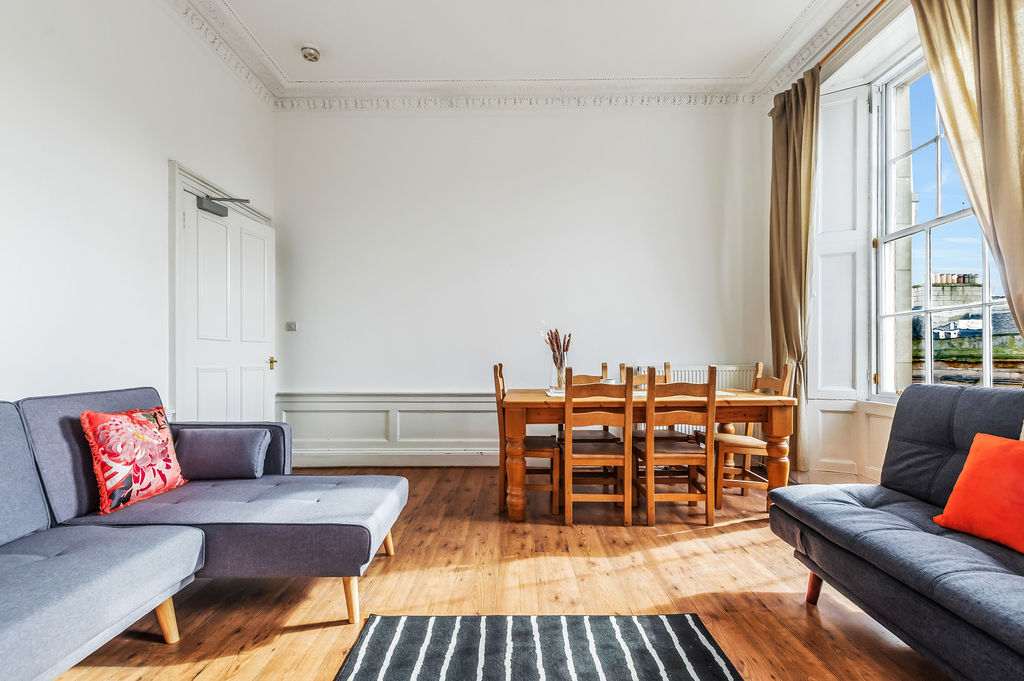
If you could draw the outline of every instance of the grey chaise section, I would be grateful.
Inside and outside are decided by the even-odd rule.
[[[113,412],[161,406],[158,393],[150,387],[124,390],[31,398],[19,402],[56,520],[75,527],[170,525],[199,528],[205,535],[206,559],[198,577],[342,577],[345,581],[350,621],[359,622],[358,580],[382,545],[389,555],[394,551],[389,532],[408,500],[408,481],[399,476],[291,476],[291,430],[286,423],[174,423],[171,428],[176,435],[186,428],[259,428],[271,431],[262,477],[253,479],[193,480],[175,490],[135,503],[107,515],[99,515],[97,486],[91,468],[91,455],[78,421],[82,410]],[[212,458],[238,455],[228,447],[208,452]]]
[[[151,387],[24,399],[16,405],[0,401],[0,676],[6,681],[45,681],[66,670],[154,608],[167,642],[178,641],[171,597],[197,576],[331,576],[344,578],[350,621],[359,622],[358,581],[381,544],[392,555],[391,528],[408,499],[408,482],[396,476],[291,476],[291,431],[286,423],[215,423],[171,424],[175,436],[188,429],[208,429],[200,439],[209,450],[193,451],[189,455],[217,459],[202,462],[224,464],[224,457],[253,457],[237,449],[238,438],[217,440],[238,429],[257,429],[262,444],[270,432],[264,459],[249,479],[194,480],[170,492],[132,504],[105,516],[98,515],[98,492],[90,454],[79,420],[82,410],[113,412],[160,407],[160,397]],[[204,470],[247,470],[245,466],[206,465]]]
[[[14,404],[0,402],[0,661],[2,678],[14,681],[50,680],[104,644],[146,613],[156,608],[168,643],[178,640],[169,598],[194,578],[194,573],[203,566],[203,532],[189,527],[54,527],[20,416]]]
[[[1021,438],[1024,418],[1024,390],[912,385],[903,393],[896,408],[880,485],[799,485],[772,491],[771,529],[795,548],[795,556],[811,570],[807,601],[816,602],[821,578],[856,603],[875,619],[954,678],[972,681],[1019,681],[1024,679],[1024,555],[1004,546],[941,527],[931,519],[941,513],[965,461],[975,435],[980,432],[1016,439]]]

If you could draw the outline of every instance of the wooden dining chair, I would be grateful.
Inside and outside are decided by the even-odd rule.
[[[692,439],[688,433],[677,429],[675,425],[662,428],[655,429],[655,438],[687,440]],[[634,390],[641,390],[646,389],[649,380],[648,371],[638,373],[634,372],[633,382]],[[655,375],[655,384],[662,384],[670,381],[672,375],[670,362],[665,362],[663,366],[663,373]],[[633,436],[634,443],[646,438],[646,425],[637,423],[638,427],[634,427]],[[620,364],[620,377],[624,376],[625,364]]]
[[[722,508],[724,487],[741,487],[741,494],[745,496],[749,489],[768,489],[768,479],[752,469],[751,462],[753,456],[767,456],[767,443],[754,437],[754,423],[747,423],[744,434],[719,433],[715,436],[716,458],[715,480],[717,507]],[[792,378],[795,367],[794,363],[787,363],[784,367],[781,377],[763,377],[763,363],[757,362],[751,391],[769,393],[790,397],[792,389]],[[737,463],[737,457],[742,457],[742,463]]]
[[[547,459],[551,461],[549,468],[528,467],[525,475],[542,475],[547,479],[543,482],[533,483],[527,481],[524,485],[524,489],[529,490],[550,491],[552,514],[558,515],[560,502],[561,449],[554,436],[525,436],[523,457]],[[503,404],[506,393],[503,371],[503,366],[500,362],[493,367],[498,426],[499,446],[499,513],[505,510],[507,494],[506,451],[505,417]]]
[[[647,525],[655,525],[656,501],[671,501],[704,502],[706,525],[713,526],[715,521],[715,485],[699,479],[696,468],[703,466],[707,470],[713,470],[714,450],[714,424],[716,400],[716,367],[708,366],[707,383],[656,383],[654,368],[649,368],[645,412],[646,438],[633,444],[638,463],[643,465],[643,475],[636,474],[638,491],[646,502]],[[692,441],[657,438],[655,427],[669,425],[700,426],[706,428],[708,447],[703,447]],[[701,398],[698,403],[687,409],[656,403],[671,397],[690,397]],[[687,492],[657,492],[656,484],[678,485],[686,483]],[[667,467],[666,475],[659,475],[658,467]]]
[[[600,429],[577,429],[574,435],[574,441],[579,442],[586,441],[621,442],[621,438],[611,432],[609,426],[605,426]],[[608,363],[601,363],[601,375],[579,374],[574,374],[571,381],[575,385],[585,385],[598,383],[608,379]],[[558,424],[557,440],[560,444],[564,443],[564,424]]]
[[[573,525],[573,503],[578,502],[622,502],[624,525],[630,526],[632,522],[633,492],[632,467],[632,442],[631,438],[633,414],[632,368],[628,370],[628,380],[620,384],[591,383],[579,385],[572,382],[572,368],[567,368],[566,374],[565,415],[565,439],[563,446],[564,521],[566,525]],[[615,470],[614,491],[598,493],[578,493],[574,491],[574,469],[581,466]],[[622,428],[623,441],[619,443],[596,441],[576,442],[577,429],[595,425]],[[622,401],[612,406],[595,406],[587,399],[596,397],[610,398]],[[600,484],[604,481],[589,477],[585,479],[587,484]]]

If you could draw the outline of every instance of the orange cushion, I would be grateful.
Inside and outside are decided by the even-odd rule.
[[[175,488],[185,483],[175,452],[164,409],[159,407],[149,410],[134,410],[113,414],[84,411],[80,417],[84,433],[91,449],[94,470],[99,488],[100,514],[106,514],[130,504]]]
[[[1020,552],[1024,552],[1024,482],[1024,441],[1010,439],[979,433],[974,440],[964,466],[950,495],[943,513],[933,519],[938,525],[1006,545]]]

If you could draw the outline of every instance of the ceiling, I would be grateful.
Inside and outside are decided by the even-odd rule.
[[[874,2],[867,0],[518,0],[446,0],[440,3],[409,0],[167,0],[225,61],[265,97],[280,105],[282,100],[409,95],[462,95],[505,96],[576,94],[655,94],[708,93],[750,100],[788,81]],[[309,43],[322,51],[319,63],[304,62],[299,49]]]

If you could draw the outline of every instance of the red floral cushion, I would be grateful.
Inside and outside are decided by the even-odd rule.
[[[150,410],[135,410],[113,414],[86,411],[81,413],[81,423],[92,453],[93,465],[99,488],[100,513],[105,514],[134,502],[171,490],[187,482],[183,477],[174,450],[171,436],[164,409],[160,407]]]

